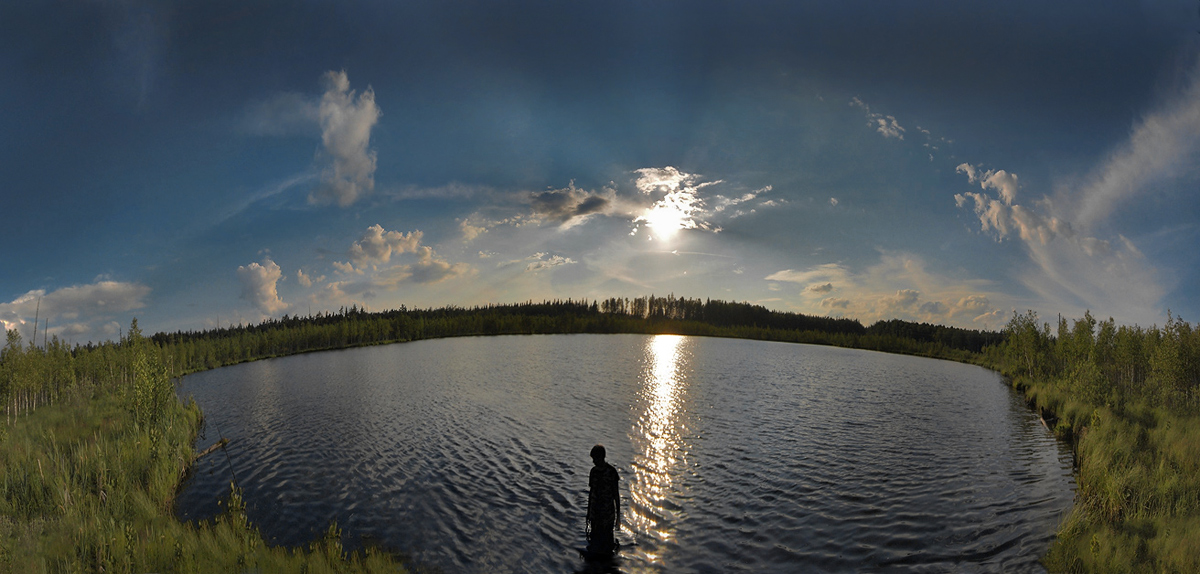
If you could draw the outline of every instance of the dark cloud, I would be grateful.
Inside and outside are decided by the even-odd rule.
[[[610,192],[598,193],[576,188],[573,182],[567,188],[530,193],[530,202],[534,215],[551,221],[566,222],[576,218],[583,217],[598,213],[607,213],[614,202]]]

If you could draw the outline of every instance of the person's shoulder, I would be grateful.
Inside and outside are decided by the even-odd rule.
[[[613,476],[619,479],[619,472],[616,467],[606,462],[604,464],[604,472]]]

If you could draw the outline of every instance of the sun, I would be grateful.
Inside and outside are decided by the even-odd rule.
[[[640,216],[635,221],[644,222],[651,230],[654,236],[663,241],[668,241],[675,237],[681,229],[693,229],[698,226],[693,217],[700,207],[700,201],[693,188],[684,188],[670,191],[661,199],[653,204]]]

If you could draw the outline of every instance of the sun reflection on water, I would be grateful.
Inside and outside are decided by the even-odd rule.
[[[660,542],[666,542],[672,538],[677,517],[668,499],[684,465],[685,449],[679,431],[681,403],[685,389],[681,368],[686,362],[685,338],[677,335],[655,335],[646,344],[646,365],[641,376],[642,387],[639,392],[643,409],[630,435],[635,448],[634,479],[630,486],[630,526],[639,534]],[[644,555],[652,562],[658,562],[658,556],[647,547]]]

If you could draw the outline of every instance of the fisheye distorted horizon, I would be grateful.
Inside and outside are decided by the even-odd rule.
[[[372,309],[661,295],[746,301],[782,311],[874,321],[895,318],[977,329],[1001,329],[1014,311],[1111,317],[1122,323],[1163,324],[1169,313],[1196,321],[1200,222],[1200,20],[1194,3],[926,3],[893,7],[872,2],[820,3],[415,3],[371,5],[137,1],[62,5],[37,2],[0,7],[0,141],[2,256],[0,323],[30,339],[34,331],[78,343],[115,338],[134,315],[146,332],[202,329],[356,306]]]

